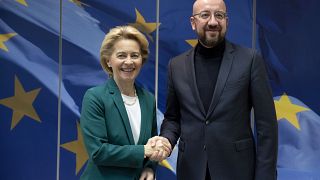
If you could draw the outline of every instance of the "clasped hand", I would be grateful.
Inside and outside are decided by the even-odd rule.
[[[145,151],[145,157],[147,157],[151,160],[156,161],[161,161],[167,158],[170,154],[172,150],[171,145],[167,138],[166,138],[159,136],[153,136],[155,137],[150,138],[145,146],[144,145]]]

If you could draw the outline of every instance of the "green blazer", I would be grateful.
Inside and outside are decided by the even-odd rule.
[[[128,117],[120,92],[114,80],[111,78],[103,85],[91,88],[85,93],[83,101],[80,122],[85,144],[89,157],[87,165],[81,177],[82,180],[130,180],[139,179],[141,173],[144,167],[149,167],[155,170],[156,164],[144,158],[144,146],[151,137],[157,135],[156,112],[154,96],[150,93],[136,86],[136,90],[139,100],[141,111],[141,127],[140,136],[137,145],[135,145]]]

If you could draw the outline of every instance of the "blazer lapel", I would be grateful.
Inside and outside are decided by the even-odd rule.
[[[141,113],[141,125],[139,139],[137,144],[145,144],[142,142],[144,142],[147,124],[148,122],[147,118],[148,116],[148,110],[151,109],[147,107],[146,102],[146,97],[144,93],[140,88],[136,86],[136,89],[139,100],[140,107]]]
[[[187,79],[189,79],[189,83],[188,83],[190,86],[195,99],[198,106],[199,107],[202,114],[205,118],[205,110],[203,104],[201,100],[197,86],[196,79],[195,71],[194,60],[194,56],[195,48],[194,48],[187,54],[186,63],[186,72],[190,72],[191,73],[191,77]]]
[[[229,73],[231,69],[234,57],[232,53],[234,49],[233,48],[231,44],[227,41],[226,40],[226,45],[224,55],[221,64],[217,79],[217,80],[213,96],[208,112],[206,116],[206,119],[210,117],[216,106],[222,93],[228,77]]]
[[[122,100],[121,94],[113,78],[110,78],[108,81],[109,89],[109,93],[112,94],[112,97],[115,104],[122,118],[123,123],[125,127],[126,131],[130,144],[135,144],[134,141],[133,137],[129,120],[125,107],[123,103],[123,98]]]

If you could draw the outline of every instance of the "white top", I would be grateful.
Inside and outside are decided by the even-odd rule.
[[[134,140],[134,141],[136,145],[139,139],[141,126],[141,113],[139,101],[138,96],[133,97],[122,94],[121,95],[126,109],[130,124]]]

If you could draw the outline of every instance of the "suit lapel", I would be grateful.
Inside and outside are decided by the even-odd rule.
[[[141,125],[139,139],[137,144],[144,144],[143,142],[145,138],[146,129],[148,121],[147,120],[148,110],[151,109],[147,107],[146,102],[146,97],[144,93],[141,89],[136,86],[137,96],[138,94],[139,101],[141,112]]]
[[[206,119],[210,117],[216,106],[222,93],[228,77],[229,73],[231,69],[234,57],[232,53],[234,49],[233,48],[231,44],[227,41],[226,40],[226,44],[225,51],[223,57],[218,75],[216,84],[213,96],[208,112],[206,116]]]
[[[134,141],[133,137],[129,120],[125,107],[123,103],[123,98],[122,100],[121,94],[114,80],[115,79],[110,78],[108,81],[109,89],[109,93],[112,94],[112,97],[115,104],[122,118],[123,123],[125,127],[126,131],[130,144],[135,144]]]
[[[190,87],[191,87],[192,93],[193,94],[197,104],[200,109],[201,112],[204,117],[205,117],[205,110],[203,104],[201,100],[197,86],[196,79],[195,71],[194,60],[194,56],[195,48],[193,48],[193,49],[188,52],[190,53],[187,53],[187,57],[185,63],[186,61],[186,71],[187,73],[190,72],[192,77],[188,78]]]

